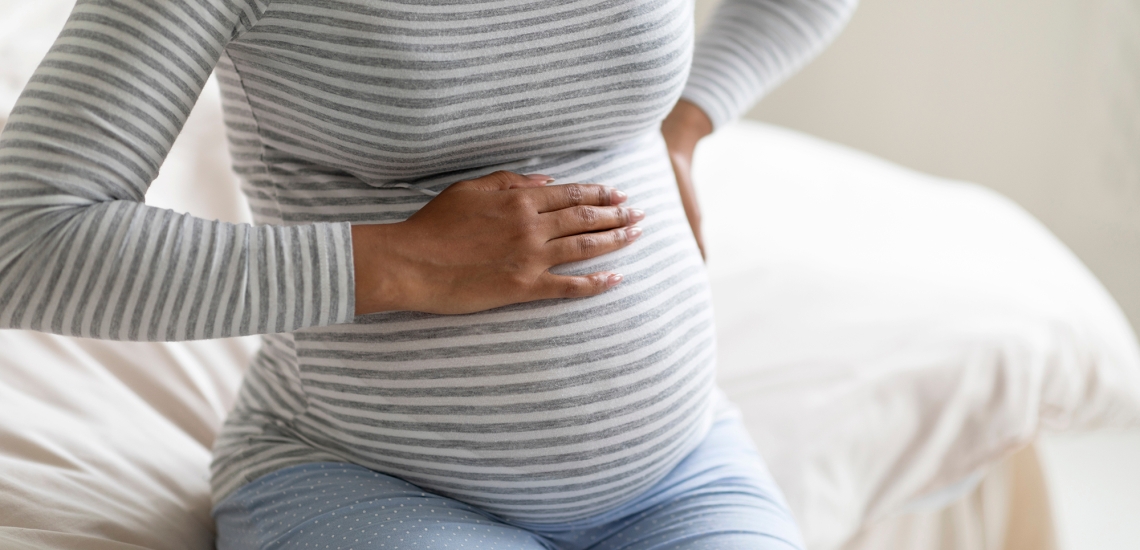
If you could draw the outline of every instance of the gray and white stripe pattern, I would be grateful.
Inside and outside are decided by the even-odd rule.
[[[849,19],[859,0],[724,0],[717,7],[715,14],[699,39],[684,97],[701,107],[717,128],[744,113],[756,100],[789,77],[822,50]]]
[[[513,521],[547,523],[588,517],[628,500],[658,479],[700,441],[709,424],[715,353],[710,302],[702,264],[686,222],[658,126],[682,92],[722,124],[821,46],[852,8],[850,0],[730,0],[717,18],[721,35],[697,49],[692,76],[691,3],[687,0],[398,0],[83,0],[15,108],[0,144],[0,326],[103,338],[169,340],[267,333],[217,445],[213,472],[215,500],[254,478],[292,464],[323,460],[349,460],[466,501]],[[621,188],[648,214],[642,239],[621,252],[557,269],[568,273],[611,269],[627,275],[624,284],[596,298],[528,303],[461,317],[390,312],[353,319],[350,224],[403,221],[449,184],[498,169],[545,173],[564,181],[593,181]],[[231,148],[258,226],[205,221],[148,207],[141,200],[206,79],[215,66],[221,83]]]
[[[130,340],[180,340],[287,331],[309,326],[350,321],[354,309],[349,230],[346,223],[321,223],[302,226],[260,225],[255,227],[207,221],[145,206],[143,198],[226,43],[255,20],[262,7],[252,4],[97,0],[79,2],[62,33],[17,102],[0,141],[0,328],[26,328],[78,336]]]

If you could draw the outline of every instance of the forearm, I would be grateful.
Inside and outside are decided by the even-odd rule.
[[[663,122],[661,128],[675,176],[681,201],[696,242],[703,257],[705,252],[701,228],[701,216],[696,191],[691,177],[692,159],[698,141],[713,131],[712,121],[701,108],[682,98]]]
[[[346,322],[352,319],[353,286],[348,224],[328,224],[286,227],[233,224],[204,220],[127,201],[113,201],[77,206],[18,208],[10,207],[21,187],[4,184],[0,196],[0,233],[5,236],[0,252],[0,326],[103,339],[165,341],[211,338],[290,331],[309,326]]]

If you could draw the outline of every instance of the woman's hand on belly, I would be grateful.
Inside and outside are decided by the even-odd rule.
[[[661,131],[666,143],[686,215],[702,256],[706,257],[701,230],[701,215],[691,174],[692,158],[698,141],[712,132],[713,128],[711,121],[705,112],[698,106],[684,99],[678,101],[674,108],[662,123]]]
[[[353,226],[352,231],[357,315],[387,311],[417,311],[440,314],[466,314],[511,304],[543,299],[588,297],[605,291],[621,282],[621,274],[602,272],[579,276],[554,275],[548,271],[552,266],[589,259],[623,248],[638,238],[642,231],[633,225],[645,217],[643,211],[617,206],[627,198],[620,191],[595,184],[571,184],[546,187],[551,180],[548,176],[518,174],[500,171],[483,177],[453,184],[403,223]]]

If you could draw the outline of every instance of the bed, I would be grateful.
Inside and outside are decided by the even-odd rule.
[[[800,133],[743,121],[723,130],[700,146],[695,167],[703,202],[719,339],[720,385],[743,410],[748,427],[789,500],[811,550],[890,548],[1048,548],[1052,542],[1044,491],[1034,474],[1033,441],[1042,432],[1140,426],[1140,346],[1118,307],[1091,273],[1044,227],[1011,202],[976,185],[933,178]],[[0,330],[0,549],[208,549],[214,546],[207,478],[208,451],[257,343],[253,338],[169,344],[106,342]],[[153,204],[229,221],[247,220],[224,150],[216,88],[209,86],[147,199]],[[70,3],[58,0],[31,3],[0,0],[0,120],[66,16]]]

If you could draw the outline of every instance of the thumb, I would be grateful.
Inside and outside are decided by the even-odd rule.
[[[555,275],[547,271],[534,284],[535,299],[579,298],[597,295],[620,283],[623,279],[622,275],[608,272],[601,272],[583,276],[573,276]]]

